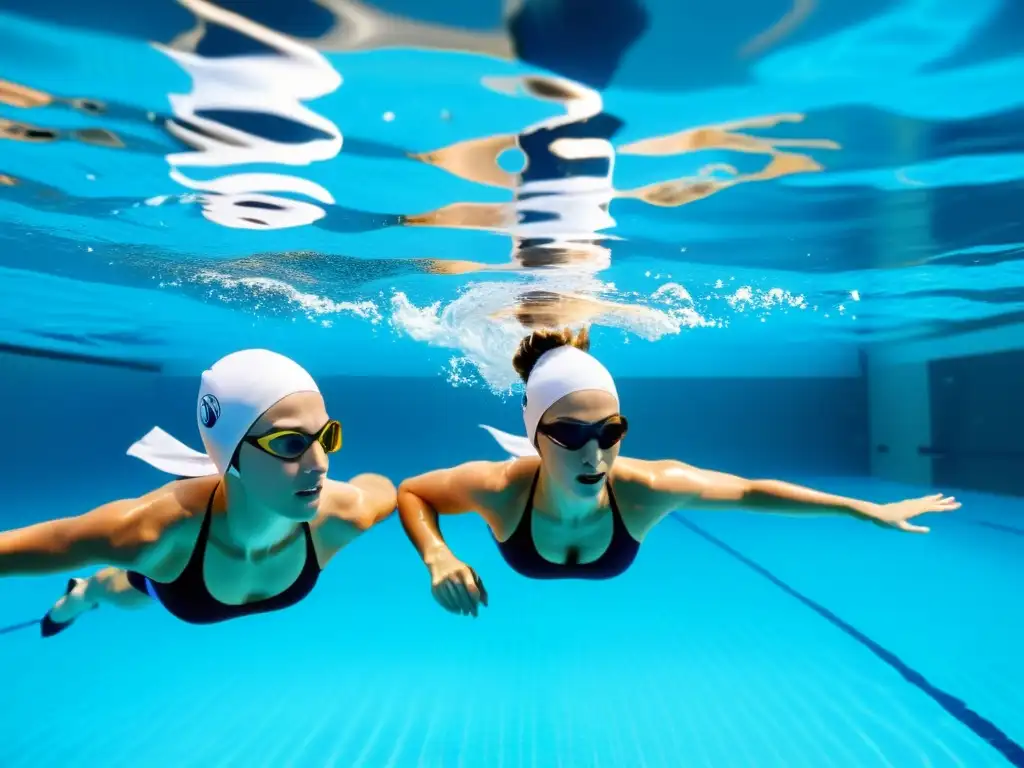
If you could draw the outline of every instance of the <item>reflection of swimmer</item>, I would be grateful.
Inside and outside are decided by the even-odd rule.
[[[696,177],[656,183],[635,189],[613,190],[612,198],[638,198],[655,205],[679,206],[700,200],[729,187],[748,182],[770,180],[801,173],[822,171],[822,165],[806,154],[787,151],[788,148],[839,149],[837,142],[821,139],[780,139],[761,137],[742,132],[751,128],[771,127],[783,122],[799,122],[803,115],[777,115],[691,129],[670,135],[637,141],[617,148],[616,155],[666,156],[713,150],[768,155],[768,163],[759,171],[741,175],[732,165],[719,163],[705,166]],[[432,152],[420,154],[417,158],[453,174],[481,184],[516,188],[516,175],[502,171],[497,163],[498,156],[516,146],[517,137],[510,135],[467,140]],[[503,231],[515,221],[515,208],[509,204],[478,204],[457,203],[409,219],[412,223],[427,226],[453,226]],[[576,159],[573,143],[548,144],[553,154],[564,155],[570,161]],[[714,178],[715,173],[724,174],[726,178]]]
[[[909,521],[924,513],[954,510],[961,506],[952,498],[935,495],[885,505],[845,498],[778,481],[749,479],[701,469],[673,460],[647,461],[618,456],[627,429],[614,381],[604,366],[586,352],[590,342],[585,332],[575,336],[568,332],[534,333],[522,341],[513,363],[526,383],[523,414],[527,437],[516,437],[485,426],[514,460],[501,462],[475,461],[408,479],[399,487],[398,506],[403,526],[428,567],[435,599],[450,612],[477,616],[480,604],[487,604],[474,571],[449,550],[439,530],[438,516],[477,511],[490,527],[501,555],[513,570],[532,579],[608,579],[624,573],[634,561],[645,535],[674,509],[712,510],[736,508],[752,511],[797,514],[837,513],[910,532],[929,531]]]
[[[555,329],[569,326],[588,325],[599,319],[616,314],[639,316],[658,315],[655,311],[639,305],[628,305],[579,294],[569,294],[546,290],[531,290],[518,295],[515,306],[503,308],[489,315],[493,319],[498,320],[513,317],[525,328],[531,330]]]
[[[450,361],[450,376],[461,381],[469,376],[462,364],[468,363],[493,391],[508,392],[519,380],[509,362],[525,332],[541,328],[592,325],[618,330],[632,337],[655,341],[667,335],[679,334],[685,329],[712,325],[696,309],[689,298],[668,301],[658,306],[623,302],[614,285],[600,281],[590,275],[551,272],[524,282],[510,280],[474,281],[464,286],[453,300],[444,303],[430,302],[418,308],[403,293],[392,297],[392,324],[411,338],[431,345],[454,350],[458,355]],[[655,294],[659,302],[666,297]]]
[[[527,271],[550,269],[564,271],[581,271],[595,273],[610,265],[608,249],[601,246],[580,244],[568,245],[539,245],[514,248],[512,261],[497,264],[451,259],[422,259],[422,268],[428,273],[453,275],[480,272]]]
[[[789,151],[792,147],[836,148],[832,141],[772,139],[754,135],[748,131],[803,120],[802,115],[776,115],[696,128],[667,136],[633,142],[618,149],[620,153],[653,156],[716,150],[769,156],[764,169],[744,175],[728,164],[705,165],[698,177],[651,184],[635,190],[614,191],[612,180],[616,152],[611,143],[623,123],[604,112],[598,92],[563,78],[532,77],[488,81],[490,87],[558,103],[566,113],[526,128],[521,133],[470,140],[416,157],[470,181],[512,189],[516,199],[510,204],[456,203],[426,214],[404,217],[406,225],[480,229],[512,235],[511,260],[499,264],[455,259],[424,261],[428,273],[457,275],[487,272],[527,271],[536,274],[596,274],[610,265],[613,253],[621,259],[651,246],[640,239],[620,240],[606,233],[615,223],[610,207],[614,197],[639,199],[656,206],[679,206],[706,198],[732,186],[822,169],[809,155]],[[701,321],[694,313],[674,318],[645,306],[620,304],[611,312],[602,300],[573,289],[574,300],[547,301],[538,313],[538,303],[510,296],[510,304],[490,318],[520,317],[543,325],[524,324],[528,329],[570,326],[587,323],[653,330],[657,336]],[[504,172],[497,161],[500,154],[518,147],[525,157],[525,168],[519,173]],[[491,383],[502,381],[493,362],[494,347],[482,369]],[[488,332],[488,337],[508,335],[505,328]]]
[[[190,450],[157,428],[129,449],[129,453],[180,479],[140,497],[111,502],[81,516],[55,520],[0,534],[0,576],[56,573],[95,564],[113,565],[86,579],[71,579],[67,591],[40,623],[44,637],[60,632],[85,611],[106,604],[130,609],[156,600],[182,622],[206,624],[289,607],[311,592],[323,568],[342,548],[393,511],[395,487],[383,476],[363,474],[346,483],[327,480],[328,455],[341,447],[341,424],[328,418],[321,394],[309,374],[290,359],[264,350],[246,350],[226,356],[204,373],[199,393],[197,421],[208,455]]]
[[[616,225],[608,210],[614,191],[612,185],[614,151],[608,139],[622,126],[619,120],[601,113],[601,97],[595,90],[563,78],[533,76],[490,80],[489,87],[516,94],[520,89],[530,97],[558,104],[565,112],[527,127],[521,133],[471,140],[413,157],[471,181],[513,189],[514,202],[507,204],[476,204],[458,203],[421,215],[405,216],[407,226],[432,226],[484,229],[512,236],[512,257],[507,264],[489,265],[468,261],[433,261],[429,271],[452,274],[481,271],[551,269],[597,272],[610,265],[610,253],[604,242],[610,238],[603,231]],[[504,172],[497,164],[498,156],[514,148],[522,152],[525,166],[517,173]]]
[[[616,149],[611,142],[624,123],[603,111],[601,95],[578,83],[559,78],[532,76],[519,79],[491,80],[490,86],[514,93],[521,91],[535,98],[560,103],[565,113],[524,129],[522,133],[471,139],[412,157],[476,183],[513,189],[515,200],[511,203],[456,203],[422,214],[405,216],[406,225],[489,230],[509,234],[513,239],[512,261],[496,265],[462,260],[434,261],[430,271],[452,274],[486,271],[527,270],[539,267],[580,268],[596,271],[609,267],[618,239],[606,233],[616,224],[610,209],[614,198],[638,199],[655,206],[674,207],[692,203],[738,185],[822,170],[822,166],[809,155],[789,150],[796,148],[837,149],[836,142],[816,139],[777,139],[752,135],[747,131],[803,120],[800,114],[773,115],[690,129],[675,134],[632,142]],[[769,162],[760,170],[742,174],[732,165],[720,163],[705,166],[696,176],[646,185],[636,189],[614,190],[612,179],[615,158],[620,154],[663,156],[704,151],[714,150],[766,155]],[[525,167],[517,174],[503,170],[497,160],[503,153],[518,148],[524,156]]]
[[[679,326],[664,313],[642,306],[608,302],[581,285],[610,265],[614,240],[605,231],[616,225],[610,213],[615,152],[610,140],[623,125],[618,119],[604,113],[599,92],[564,78],[532,76],[488,81],[488,86],[509,93],[523,92],[536,99],[557,103],[565,112],[528,127],[519,134],[468,141],[419,157],[424,161],[470,180],[512,188],[515,202],[503,205],[455,204],[425,215],[404,217],[406,225],[447,226],[488,229],[512,235],[511,259],[505,263],[489,264],[467,260],[430,260],[425,269],[436,274],[464,274],[482,272],[525,271],[539,277],[566,279],[582,284],[566,291],[563,286],[538,292],[519,292],[502,310],[489,315],[493,322],[512,317],[529,329],[596,323],[642,329],[659,335]],[[516,147],[524,154],[524,167],[517,174],[506,173],[497,164],[497,156]],[[511,330],[504,326],[502,338]]]
[[[92,128],[63,131],[5,119],[0,119],[0,139],[31,143],[49,143],[66,138],[78,141],[85,144],[107,148],[124,149],[125,143],[117,135],[104,129]]]
[[[311,224],[327,216],[323,206],[335,203],[330,191],[311,179],[284,173],[251,171],[230,173],[214,178],[186,175],[185,170],[192,167],[217,168],[257,164],[298,167],[335,158],[343,144],[340,129],[328,118],[305,105],[337,91],[343,78],[323,55],[288,36],[244,16],[204,0],[180,0],[202,22],[235,34],[249,45],[257,44],[263,48],[259,55],[229,49],[226,55],[214,56],[165,46],[156,46],[190,76],[191,90],[168,95],[174,117],[166,122],[167,131],[196,151],[171,154],[166,157],[170,178],[187,189],[202,193],[204,217],[225,227],[248,229],[278,229]],[[289,136],[272,135],[285,130]]]
[[[133,107],[117,103],[112,103],[91,98],[75,97],[64,97],[36,89],[26,85],[0,79],[0,103],[23,109],[65,107],[90,115],[105,115],[121,120],[134,120],[152,122],[158,119],[154,113],[144,113]]]
[[[400,224],[400,216],[347,209],[336,205],[330,192],[311,180],[279,173],[237,173],[213,179],[192,179],[181,170],[190,166],[221,166],[256,163],[302,165],[335,157],[342,143],[339,129],[331,121],[304,106],[303,102],[334,92],[342,78],[323,56],[289,36],[286,30],[276,30],[204,0],[180,0],[195,15],[199,25],[167,46],[156,46],[191,76],[193,89],[187,94],[169,94],[172,115],[158,115],[118,103],[60,96],[14,82],[0,80],[0,103],[23,109],[63,107],[132,124],[150,123],[162,126],[174,142],[171,146],[94,127],[65,131],[0,118],[0,138],[42,144],[66,138],[105,148],[122,148],[166,158],[173,181],[199,193],[184,196],[201,205],[205,217],[230,228],[271,229],[321,222],[325,229],[342,232],[365,231]],[[268,193],[284,192],[311,198],[315,203]],[[292,12],[277,22],[296,22]],[[89,198],[82,210],[100,202]],[[253,6],[249,11],[270,11],[274,9]],[[367,152],[380,151],[371,141]],[[182,153],[181,144],[192,150]]]
[[[23,205],[39,210],[69,215],[76,215],[100,218],[131,208],[176,205],[193,205],[204,202],[202,196],[188,194],[176,196],[157,196],[141,202],[137,197],[109,196],[74,196],[56,187],[24,177],[18,177],[0,172],[0,196],[8,197]],[[331,232],[348,234],[375,231],[402,225],[403,219],[401,215],[365,211],[334,205],[327,208],[325,217],[316,223],[318,227]],[[276,213],[286,209],[282,205],[262,200],[259,205],[249,198],[241,209],[248,224],[257,227],[273,221]],[[393,269],[397,272],[434,271],[428,260],[410,260],[394,259]],[[317,254],[324,259],[333,258],[325,254]]]
[[[835,141],[819,139],[784,139],[759,137],[745,132],[751,129],[774,127],[783,122],[794,123],[804,120],[803,114],[780,114],[685,130],[671,135],[637,141],[618,148],[618,152],[623,155],[666,156],[713,149],[768,156],[768,163],[760,171],[742,174],[729,164],[714,164],[706,166],[694,177],[656,183],[635,189],[616,192],[618,197],[635,198],[656,206],[675,207],[691,203],[738,184],[771,180],[801,173],[819,172],[824,168],[807,154],[786,151],[786,148],[819,149],[834,150],[840,147]]]
[[[138,125],[161,123],[163,118],[119,103],[111,103],[89,98],[63,97],[39,90],[26,85],[0,79],[0,103],[20,109],[51,108],[62,108],[71,109],[87,116]],[[89,127],[74,129],[57,129],[9,119],[0,119],[0,138],[31,143],[51,143],[56,141],[71,140],[98,147],[113,149],[127,148],[131,151],[157,155],[167,151],[167,146],[136,136],[131,136],[99,127]]]

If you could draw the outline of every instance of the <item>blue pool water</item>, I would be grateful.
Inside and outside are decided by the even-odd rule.
[[[917,537],[842,519],[678,512],[655,529],[628,573],[609,582],[532,582],[509,571],[480,519],[445,519],[445,539],[485,578],[492,603],[477,620],[447,615],[431,599],[428,576],[394,516],[334,560],[311,597],[287,611],[197,629],[154,609],[94,612],[46,643],[33,626],[0,634],[0,766],[11,766],[891,766],[1024,766],[1024,609],[1024,524],[1019,383],[1024,375],[1024,228],[1019,215],[1024,173],[1024,10],[1009,0],[686,2],[648,0],[409,3],[161,1],[153,4],[0,1],[0,383],[7,437],[0,439],[0,531],[81,512],[165,481],[124,451],[155,424],[193,444],[196,375],[222,353],[260,345],[294,356],[316,375],[347,436],[330,475],[382,472],[393,479],[466,460],[503,458],[478,423],[520,431],[519,391],[509,358],[533,318],[592,327],[593,350],[615,374],[631,424],[627,453],[760,477],[775,477],[882,502],[942,489],[964,503]],[[65,576],[0,579],[0,629],[37,620],[62,592]]]

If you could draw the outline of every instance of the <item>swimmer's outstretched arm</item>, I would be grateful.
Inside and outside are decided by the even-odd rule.
[[[637,462],[645,466],[637,472],[649,496],[644,506],[651,510],[650,526],[675,509],[713,510],[732,509],[780,514],[811,515],[831,514],[844,515],[911,532],[926,533],[929,528],[911,524],[909,520],[924,513],[951,511],[961,507],[955,499],[938,494],[887,504],[883,504],[826,493],[802,486],[777,480],[749,479],[730,474],[696,468],[677,461]]]
[[[82,515],[48,521],[9,531],[0,532],[0,576],[44,575],[58,573],[93,565],[112,565],[147,572],[169,547],[171,530],[176,520],[182,519],[181,506],[170,491],[161,489],[140,498],[119,500],[101,506]]]

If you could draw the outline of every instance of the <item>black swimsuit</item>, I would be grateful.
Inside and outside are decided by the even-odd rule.
[[[610,485],[608,491],[613,519],[613,535],[609,546],[601,556],[589,563],[554,563],[540,556],[532,537],[533,502],[539,477],[539,471],[534,479],[522,518],[511,536],[503,542],[497,542],[499,551],[509,566],[521,575],[535,579],[560,579],[571,578],[596,580],[612,578],[625,572],[633,562],[641,545],[625,527]]]
[[[303,523],[306,546],[306,555],[303,568],[297,579],[285,591],[266,599],[238,605],[228,605],[217,600],[209,593],[203,574],[203,566],[210,528],[216,487],[210,498],[196,545],[184,570],[174,581],[167,583],[157,582],[135,571],[128,571],[128,580],[135,589],[156,599],[176,618],[191,624],[211,624],[248,615],[278,610],[294,605],[308,595],[316,584],[321,570],[317,559],[311,531],[308,523]]]

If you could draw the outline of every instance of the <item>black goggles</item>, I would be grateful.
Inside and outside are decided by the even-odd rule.
[[[579,450],[592,440],[596,440],[601,450],[608,450],[622,440],[628,430],[628,420],[619,413],[597,422],[585,422],[561,419],[538,425],[537,432],[544,435],[559,446],[572,451]]]

